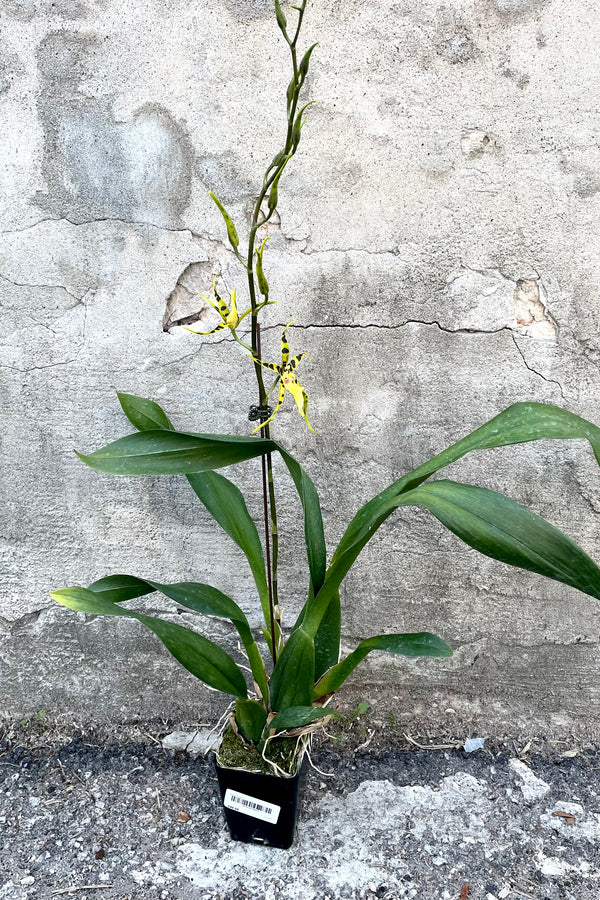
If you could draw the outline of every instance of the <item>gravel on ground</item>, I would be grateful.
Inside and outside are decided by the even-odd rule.
[[[305,768],[296,841],[289,851],[232,842],[227,833],[212,759],[163,746],[159,729],[109,738],[91,734],[47,735],[39,728],[34,735],[8,731],[0,743],[0,900],[49,900],[60,897],[90,900],[361,900],[374,898],[432,900],[588,900],[600,899],[600,802],[598,780],[600,753],[590,745],[494,746],[468,754],[451,743],[440,749],[418,749],[410,739],[398,746],[346,746],[338,740],[317,745],[311,755],[316,768]]]

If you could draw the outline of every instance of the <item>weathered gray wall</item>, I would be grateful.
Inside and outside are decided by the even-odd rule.
[[[207,290],[214,267],[245,295],[217,213],[205,191],[214,188],[241,223],[284,128],[281,96],[289,78],[287,56],[267,0],[3,0],[0,10],[0,246],[2,451],[0,713],[67,712],[79,719],[165,715],[204,719],[209,698],[134,624],[79,617],[52,605],[47,590],[121,571],[167,580],[204,579],[233,594],[249,612],[257,608],[242,557],[216,531],[181,479],[118,479],[93,473],[76,460],[72,447],[90,450],[128,431],[115,397],[115,388],[156,398],[180,428],[247,433],[246,410],[255,397],[246,361],[225,340],[196,338],[172,323],[199,308],[193,289]],[[600,26],[596,0],[371,0],[311,2],[304,39],[320,41],[307,87],[314,100],[299,155],[290,166],[267,254],[272,289],[280,304],[268,312],[267,348],[278,353],[279,326],[297,316],[292,346],[312,353],[302,366],[317,437],[309,435],[295,409],[286,404],[276,431],[308,469],[322,492],[328,537],[335,540],[357,506],[396,477],[516,400],[552,401],[599,422],[600,371],[598,215],[600,211],[600,78],[597,60]],[[363,666],[367,694],[383,691],[390,708],[426,717],[452,706],[460,714],[500,722],[537,721],[556,729],[600,714],[600,603],[566,588],[480,558],[420,510],[402,510],[350,573],[343,594],[346,645],[380,630],[434,630],[456,646],[453,661],[404,663],[380,657]],[[600,476],[586,445],[539,445],[484,453],[453,467],[454,476],[500,489],[551,519],[600,560]],[[305,569],[294,538],[283,546],[283,604],[290,618],[302,600]],[[288,487],[283,487],[283,529],[297,536],[297,510]],[[254,464],[244,468],[256,504],[258,477]],[[221,637],[222,626],[210,623],[207,634]]]

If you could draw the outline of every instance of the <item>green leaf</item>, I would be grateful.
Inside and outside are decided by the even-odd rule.
[[[267,713],[264,707],[256,701],[252,700],[243,700],[237,699],[235,706],[235,719],[239,729],[243,737],[250,742],[257,743],[260,741],[267,719]]]
[[[240,490],[221,474],[209,471],[186,476],[190,484],[197,496],[220,526],[245,554],[250,565],[258,591],[265,620],[268,620],[269,606],[269,599],[265,565],[262,547],[256,526],[248,511],[244,498]],[[150,430],[157,428],[172,430],[172,426],[162,408],[153,401],[133,395],[118,394],[123,409],[130,422],[139,430]]]
[[[250,515],[241,491],[231,482],[219,473],[213,472],[205,472],[187,476],[188,480],[195,493],[220,526],[245,554],[250,565],[258,590],[262,609],[267,621],[269,614],[269,598],[265,564],[262,547],[256,525]]]
[[[355,650],[323,676],[316,686],[314,694],[315,699],[325,696],[338,690],[351,673],[368,654],[375,650],[413,657],[452,657],[452,650],[445,642],[435,635],[427,633],[383,635],[372,637],[360,643]]]
[[[548,522],[500,493],[485,488],[448,481],[435,481],[408,492],[400,497],[401,505],[418,505],[426,508],[453,533],[482,554],[501,561],[545,576],[576,588],[600,600],[600,568],[574,541]]]
[[[315,648],[315,680],[319,679],[327,670],[338,663],[340,652],[341,628],[341,610],[339,590],[329,604],[316,632],[314,640]]]
[[[314,484],[296,460],[275,441],[254,437],[196,434],[162,430],[152,430],[126,436],[87,455],[77,454],[82,461],[97,471],[125,476],[134,475],[184,474],[188,476],[233,464],[274,451],[279,452],[292,477],[303,508],[305,540],[311,580],[316,594],[323,582],[326,565],[326,552],[320,503]],[[249,538],[250,528],[234,486],[228,488],[222,480],[197,480],[192,486],[208,499],[218,486],[225,503],[234,503],[237,511],[246,521],[245,536]],[[218,511],[218,505],[215,500],[210,511],[220,516],[219,522],[224,528],[227,520],[226,510]],[[225,530],[231,528],[231,537],[235,526],[230,522]],[[253,564],[258,568],[255,551]]]
[[[50,596],[58,602],[71,609],[93,615],[104,615],[124,617],[136,619],[158,636],[168,650],[183,666],[200,680],[217,690],[243,698],[247,698],[247,690],[243,674],[230,656],[214,643],[190,629],[139,613],[121,608],[93,591],[80,587],[71,587],[52,592]]]
[[[143,596],[156,590],[156,588],[146,581],[129,575],[118,574],[105,577],[94,582],[88,586],[88,590],[92,591],[103,599],[115,603],[120,603]]]
[[[271,677],[270,686],[271,708],[275,711],[281,712],[292,706],[311,706],[314,681],[314,641],[299,627],[291,633],[278,659]]]
[[[161,430],[141,432],[123,437],[88,455],[77,453],[80,459],[88,466],[98,471],[119,475],[192,474],[230,465],[253,458],[275,449],[275,444],[271,441],[253,437],[195,434]]]
[[[269,732],[274,731],[278,732],[306,726],[322,718],[335,715],[336,714],[334,710],[309,706],[297,706],[288,708],[284,711],[279,713],[273,718],[269,724]]]
[[[303,626],[309,634],[315,634],[319,623],[345,576],[363,548],[380,526],[397,507],[402,494],[417,487],[442,468],[462,458],[469,452],[544,439],[587,439],[591,445],[596,459],[600,464],[600,429],[583,418],[550,404],[532,403],[518,403],[508,408],[482,426],[395,482],[362,507],[350,523],[332,558],[323,587],[308,606]]]
[[[221,202],[216,196],[216,195],[209,190],[209,194],[217,206],[222,215],[226,225],[229,241],[234,250],[237,251],[239,244],[239,238],[234,224],[230,216]]]
[[[326,548],[321,508],[318,494],[313,482],[305,471],[293,457],[279,445],[276,446],[293,480],[304,511],[304,531],[308,562],[313,591],[315,595],[320,589],[324,580],[326,568]]]
[[[206,615],[230,619],[237,629],[247,654],[254,679],[263,698],[268,699],[268,688],[264,663],[253,636],[247,619],[240,607],[230,598],[212,586],[191,582],[178,583],[166,585],[150,582],[160,591],[174,601],[185,607]]]
[[[90,585],[88,589],[113,603],[124,602],[147,594],[153,591],[159,591],[178,604],[201,614],[230,620],[236,627],[248,656],[254,679],[263,697],[268,698],[268,691],[265,667],[245,614],[233,600],[214,587],[196,582],[182,582],[167,584],[136,578],[132,576],[120,574],[106,577]]]
[[[160,406],[156,403],[152,401],[138,396],[120,392],[117,392],[117,397],[126,416],[136,429],[141,432],[159,429],[174,430],[168,418]]]

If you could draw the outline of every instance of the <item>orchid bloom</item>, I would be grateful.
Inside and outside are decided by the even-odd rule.
[[[315,434],[315,430],[311,425],[307,417],[308,397],[305,390],[298,380],[294,371],[304,356],[309,356],[305,351],[289,359],[290,350],[286,335],[287,330],[294,323],[290,322],[283,330],[281,341],[281,364],[269,363],[260,360],[253,356],[254,360],[262,366],[275,372],[278,377],[273,387],[280,381],[278,400],[274,410],[269,418],[254,429],[253,434],[271,422],[283,403],[286,391],[291,393],[296,403],[298,410],[303,417],[310,431]]]
[[[229,328],[235,336],[235,330],[240,324],[244,318],[252,312],[252,307],[248,308],[242,315],[238,315],[236,296],[236,291],[229,292],[230,296],[230,306],[224,301],[218,293],[216,287],[217,276],[214,276],[212,289],[216,302],[215,304],[209,297],[203,294],[199,295],[219,314],[222,320],[212,330],[205,332],[200,332],[186,326],[185,328],[192,333],[204,336],[209,336],[225,328]],[[272,305],[265,302],[257,305],[257,310],[266,305]]]

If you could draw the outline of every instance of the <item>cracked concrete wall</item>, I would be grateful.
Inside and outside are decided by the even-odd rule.
[[[47,590],[121,571],[164,580],[193,579],[211,582],[238,599],[258,626],[251,578],[240,555],[215,529],[180,479],[118,479],[93,473],[78,462],[71,448],[89,450],[127,432],[114,390],[154,397],[182,429],[247,433],[246,410],[255,397],[246,362],[220,335],[204,340],[181,329],[181,322],[208,319],[195,291],[207,291],[214,271],[245,300],[243,282],[206,189],[214,189],[241,223],[283,132],[282,92],[288,82],[287,57],[267,0],[140,0],[3,0],[0,11],[0,151],[1,453],[0,714],[19,717],[39,710],[85,719],[166,716],[203,720],[216,703],[135,624],[80,617],[52,605]],[[285,405],[276,432],[304,464],[320,489],[331,547],[358,506],[397,477],[518,399],[555,402],[597,422],[600,381],[598,214],[600,210],[600,77],[596,63],[600,24],[593,0],[346,1],[326,0],[310,5],[304,37],[320,41],[308,81],[312,107],[299,155],[288,168],[265,259],[276,306],[265,315],[265,352],[277,354],[280,326],[297,315],[291,344],[312,354],[302,365],[317,437],[309,435],[295,410]],[[600,719],[600,608],[597,602],[562,586],[480,558],[420,510],[404,509],[377,535],[344,584],[345,646],[380,630],[433,630],[457,648],[454,660],[430,663],[377,657],[362,665],[363,692],[413,721],[459,714],[472,722],[533,723],[556,730]],[[490,451],[452,466],[449,476],[499,489],[553,521],[599,560],[600,477],[588,448],[574,442]],[[283,605],[289,621],[301,603],[307,573],[297,552],[298,514],[292,491],[281,481]],[[257,467],[248,463],[236,475],[259,510]],[[205,634],[230,641],[220,623],[208,622]]]

